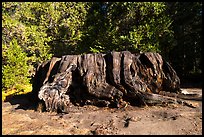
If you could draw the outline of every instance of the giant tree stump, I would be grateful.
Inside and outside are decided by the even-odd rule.
[[[99,54],[70,55],[66,55],[61,58],[52,57],[54,58],[41,64],[37,69],[33,86],[33,93],[37,98],[45,103],[46,109],[48,111],[55,111],[68,112],[71,105],[79,105],[81,106],[90,104],[98,106],[119,107],[123,106],[124,104],[128,102],[133,105],[152,105],[161,104],[164,102],[173,102],[174,99],[160,95],[161,91],[176,93],[180,92],[180,80],[175,71],[168,62],[164,61],[160,54],[150,52],[133,54],[128,51],[116,52],[115,51],[105,54],[97,53]]]

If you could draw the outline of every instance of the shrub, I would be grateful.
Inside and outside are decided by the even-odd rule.
[[[5,92],[6,89],[15,89],[19,91],[23,90],[23,87],[18,85],[25,85],[29,84],[30,79],[28,78],[29,74],[28,70],[29,66],[27,64],[27,56],[26,54],[18,44],[16,39],[13,39],[8,46],[3,44],[3,50],[2,54],[4,59],[2,63],[3,63],[2,72],[2,81],[3,91]]]

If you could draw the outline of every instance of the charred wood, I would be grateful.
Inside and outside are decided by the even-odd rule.
[[[106,54],[98,53],[79,55],[66,55],[61,58],[56,58],[54,57],[49,61],[44,62],[38,67],[33,85],[33,94],[40,100],[44,102],[47,111],[53,111],[68,112],[71,105],[92,105],[110,107],[119,107],[124,106],[124,102],[136,102],[143,105],[153,105],[169,103],[182,102],[181,100],[177,101],[177,96],[172,97],[167,97],[160,93],[167,92],[177,95],[180,90],[180,80],[175,71],[168,62],[165,61],[159,53],[148,52],[140,54],[133,54],[128,51],[117,52],[113,51]]]

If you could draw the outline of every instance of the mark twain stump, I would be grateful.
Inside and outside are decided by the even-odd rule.
[[[133,54],[128,51],[123,51],[121,52],[112,52],[105,54],[97,53],[99,54],[70,55],[66,55],[61,58],[52,57],[54,58],[41,64],[37,69],[33,86],[33,92],[36,98],[44,102],[47,111],[53,111],[68,112],[71,105],[79,105],[81,106],[90,104],[98,106],[119,107],[123,107],[128,102],[132,105],[160,105],[164,103],[176,103],[174,98],[161,95],[161,93],[167,92],[178,93],[180,90],[180,80],[176,73],[169,63],[162,59],[161,55],[157,53],[148,52],[140,54]]]

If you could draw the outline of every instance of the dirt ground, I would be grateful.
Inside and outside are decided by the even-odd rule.
[[[176,104],[177,105],[170,105],[166,107],[156,106],[147,107],[141,108],[133,106],[128,106],[124,109],[108,108],[101,108],[93,106],[75,107],[67,114],[61,114],[45,112],[39,112],[32,109],[25,109],[20,107],[18,103],[2,102],[2,134],[5,135],[72,135],[76,135],[80,134],[83,135],[118,135],[116,134],[123,135],[202,135],[202,101],[198,100],[193,102],[197,104],[197,108],[192,108]],[[193,93],[197,93],[202,94],[202,89],[193,89],[187,88],[186,91]],[[22,100],[26,103],[27,100]]]

